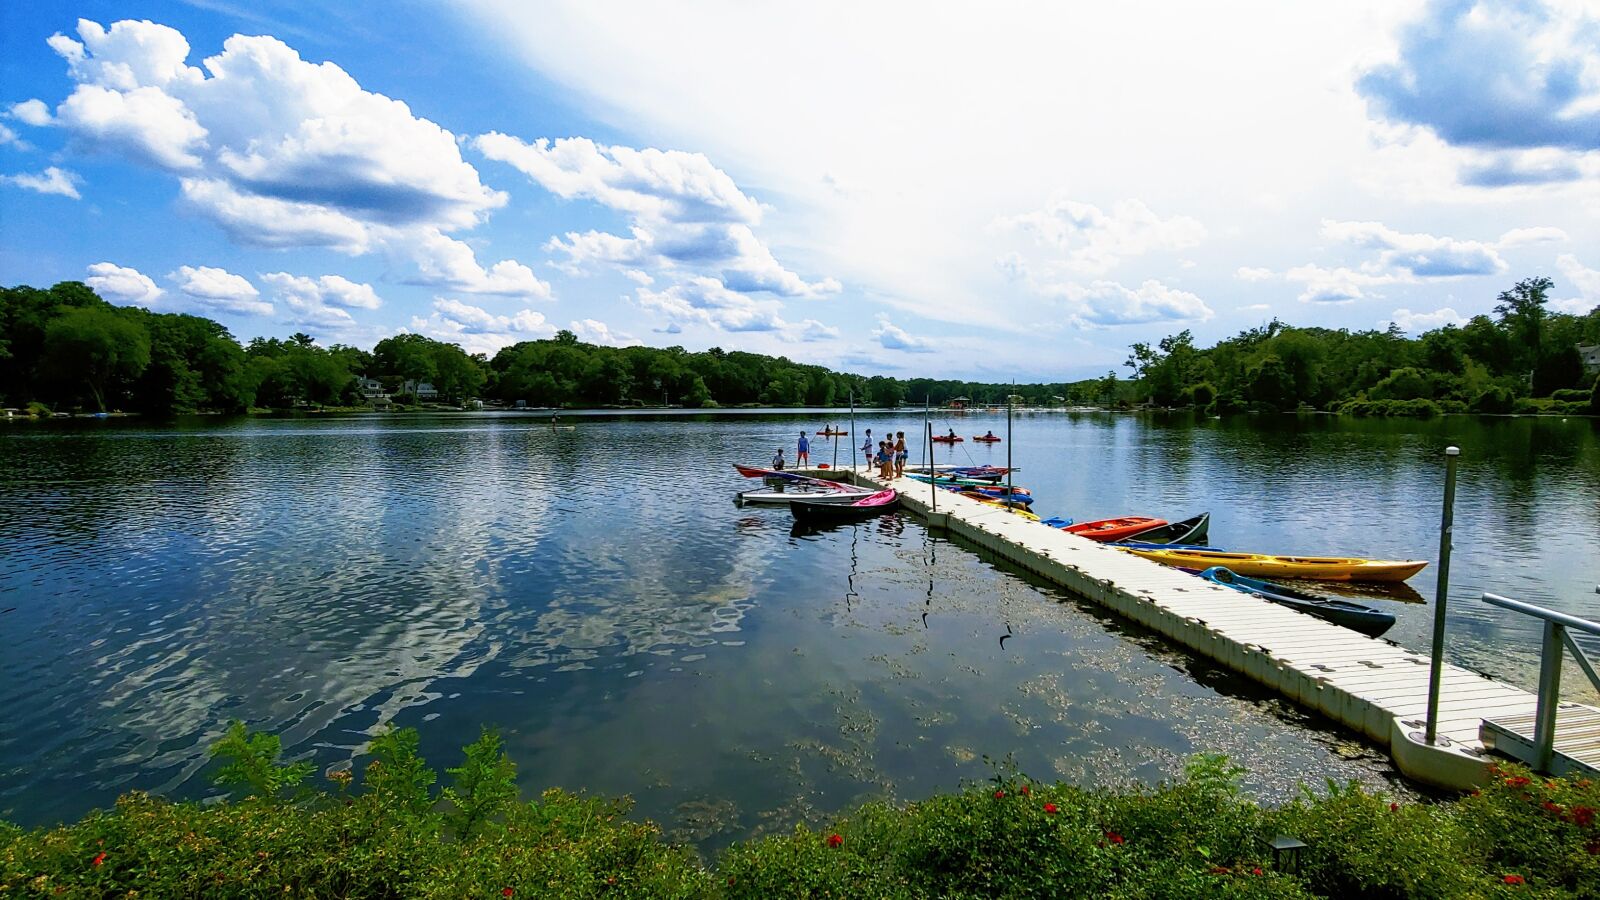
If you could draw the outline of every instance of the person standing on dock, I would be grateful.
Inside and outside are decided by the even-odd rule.
[[[904,472],[908,457],[908,453],[904,431],[896,432],[896,440],[894,446],[894,478],[904,477]]]
[[[798,440],[796,462],[796,467],[805,467],[809,465],[809,442],[805,432],[801,431]]]
[[[873,463],[873,443],[871,435],[871,430],[867,429],[865,433],[865,439],[860,449],[864,456],[864,463],[869,466]]]

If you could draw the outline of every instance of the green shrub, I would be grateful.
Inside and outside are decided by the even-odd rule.
[[[1553,401],[1587,403],[1591,395],[1591,390],[1583,388],[1569,388],[1554,391],[1550,396]]]
[[[1513,393],[1505,387],[1496,385],[1486,389],[1475,398],[1471,406],[1474,412],[1489,414],[1501,414],[1510,413],[1513,409],[1516,399]]]
[[[1508,764],[1492,768],[1488,785],[1454,805],[1455,818],[1483,850],[1483,862],[1491,870],[1522,875],[1530,887],[1553,888],[1575,896],[1600,897],[1600,785],[1583,778],[1550,779],[1536,776],[1524,767]]]
[[[1339,404],[1337,410],[1341,414],[1362,417],[1406,417],[1429,418],[1442,414],[1441,407],[1435,401],[1423,399],[1401,400],[1387,400],[1379,399],[1369,400],[1351,399]]]
[[[52,410],[49,406],[37,401],[32,401],[27,404],[26,409],[26,415],[35,418],[49,418],[52,414]]]
[[[1589,413],[1595,415],[1600,415],[1600,376],[1597,377],[1591,390],[1589,401]]]

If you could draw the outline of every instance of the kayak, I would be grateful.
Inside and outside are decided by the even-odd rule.
[[[841,436],[845,436],[850,433],[846,431],[818,431],[814,433],[819,436],[827,436],[832,437]]]
[[[1075,523],[1074,520],[1070,518],[1056,517],[1041,520],[1041,523],[1055,528],[1062,529]]]
[[[931,438],[931,441],[937,443],[951,443],[964,442],[965,439],[959,436],[950,436],[935,436]]]
[[[1002,441],[1002,438],[998,437],[982,436],[975,436],[971,439],[976,442],[993,443],[997,443]]]
[[[1026,509],[1032,502],[1032,497],[1017,497],[1008,499],[1004,497],[973,490],[964,490],[959,492],[961,496],[980,501],[1015,508]]]
[[[1205,512],[1191,518],[1137,532],[1124,540],[1154,545],[1177,545],[1202,544],[1206,541],[1209,525],[1209,513]]]
[[[1000,476],[980,478],[941,475],[931,476],[921,473],[906,472],[906,477],[924,483],[931,483],[943,486],[974,487],[994,487]],[[1019,493],[1024,491],[1018,489]]]
[[[850,504],[870,496],[873,491],[856,488],[849,488],[842,490],[830,490],[812,486],[797,486],[786,490],[771,488],[755,489],[736,494],[736,501],[741,504],[764,504],[768,505],[787,504],[797,501],[830,504]]]
[[[1394,614],[1352,601],[1322,596],[1294,588],[1242,576],[1225,567],[1218,566],[1206,569],[1198,574],[1208,581],[1258,597],[1357,631],[1372,637],[1378,637],[1390,629],[1396,622]]]
[[[1063,530],[1098,542],[1109,542],[1123,540],[1144,531],[1164,526],[1168,523],[1163,519],[1140,516],[1129,516],[1117,518],[1093,521],[1067,526]]]
[[[1033,501],[1031,494],[1025,489],[1017,489],[1010,491],[1002,486],[987,486],[983,487],[950,488],[966,495],[979,494],[989,499],[998,500],[1010,500],[1021,505],[1031,505]]]
[[[1417,574],[1427,565],[1427,561],[1395,561],[1340,557],[1280,556],[1177,547],[1118,547],[1143,558],[1168,565],[1202,570],[1217,566],[1227,567],[1236,573],[1250,577],[1282,577],[1313,580],[1397,582],[1404,581]]]
[[[794,500],[789,505],[794,518],[800,522],[829,522],[868,517],[892,510],[898,506],[899,496],[897,491],[891,489],[870,494],[851,503],[820,503],[809,500]]]
[[[798,482],[816,479],[793,472],[760,468],[734,464],[735,469],[745,478],[763,478]]]

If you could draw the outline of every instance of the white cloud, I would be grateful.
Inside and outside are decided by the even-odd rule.
[[[37,98],[11,104],[8,113],[11,117],[26,124],[37,127],[43,127],[52,124],[52,118],[47,105]]]
[[[466,247],[443,233],[472,228],[507,201],[506,194],[488,188],[462,156],[454,134],[413,113],[405,103],[365,89],[332,62],[312,63],[275,37],[234,35],[199,67],[188,66],[189,43],[179,31],[153,22],[124,20],[109,26],[79,19],[76,39],[58,33],[48,43],[65,60],[75,88],[52,115],[40,101],[13,105],[12,116],[31,123],[61,127],[79,147],[122,156],[180,177],[185,205],[216,223],[241,244],[271,247],[327,247],[352,255],[383,249],[423,270],[414,280],[459,290],[547,297],[548,290],[525,265],[508,260],[483,270]]]
[[[437,339],[459,343],[467,352],[492,354],[505,347],[520,341],[552,337],[556,331],[540,313],[525,308],[510,316],[493,314],[484,309],[449,298],[435,298],[431,315],[424,317],[413,317],[409,330]]]
[[[830,278],[810,283],[780,264],[752,229],[762,221],[763,206],[740,190],[732,178],[699,153],[598,145],[586,138],[542,139],[529,143],[497,132],[479,136],[473,144],[486,157],[509,164],[548,191],[566,199],[589,199],[629,217],[629,237],[599,231],[573,232],[551,239],[545,249],[564,257],[561,267],[574,273],[598,263],[683,276],[713,276],[730,289],[743,292],[768,292],[787,297],[815,297],[840,291],[840,283]]]
[[[595,344],[618,347],[635,346],[643,342],[625,333],[613,331],[606,323],[590,318],[570,322],[568,328],[582,340]]]
[[[1326,237],[1352,244],[1357,247],[1379,251],[1378,264],[1384,268],[1398,270],[1420,278],[1495,274],[1505,271],[1508,267],[1493,245],[1478,241],[1460,240],[1421,233],[1401,233],[1378,222],[1359,222],[1323,220],[1322,233]]]
[[[153,280],[135,268],[119,266],[109,262],[100,262],[87,267],[88,275],[84,282],[103,298],[115,303],[151,306],[164,294]]]
[[[1245,305],[1236,307],[1236,311],[1247,312],[1267,311],[1271,309],[1270,304],[1262,303]]]
[[[661,290],[640,286],[635,295],[641,308],[660,314],[668,320],[668,333],[678,333],[686,326],[699,326],[722,332],[766,332],[786,341],[814,341],[838,338],[838,330],[811,319],[796,323],[789,322],[781,316],[781,304],[774,300],[758,299],[728,288],[715,278],[698,276],[671,285]]]
[[[885,349],[919,353],[932,352],[934,348],[928,339],[915,337],[893,324],[888,315],[880,313],[877,317],[878,327],[871,332],[871,336]]]
[[[1396,309],[1388,319],[1377,323],[1379,328],[1384,328],[1392,323],[1399,326],[1404,331],[1414,334],[1419,334],[1448,325],[1462,326],[1469,320],[1449,306],[1430,312],[1414,312],[1405,308]]]
[[[1095,281],[1086,287],[1075,285],[1067,286],[1063,293],[1075,318],[1090,325],[1105,326],[1175,321],[1204,321],[1213,317],[1213,311],[1197,294],[1172,288],[1151,278],[1134,290],[1112,281]]]
[[[1248,282],[1258,282],[1272,279],[1275,275],[1272,269],[1256,267],[1239,267],[1234,274],[1237,279]]]
[[[1562,229],[1549,226],[1539,226],[1513,229],[1504,233],[1496,244],[1501,248],[1509,248],[1541,243],[1567,242],[1570,236]]]
[[[50,165],[42,172],[36,174],[0,175],[0,182],[9,183],[21,188],[44,194],[60,195],[73,199],[82,198],[76,186],[83,180],[74,173]]]
[[[1400,277],[1391,274],[1375,273],[1353,270],[1344,266],[1331,269],[1313,265],[1305,265],[1289,269],[1284,276],[1286,280],[1305,285],[1304,289],[1298,298],[1301,302],[1320,303],[1343,303],[1366,298],[1368,294],[1362,288],[1396,283]]]
[[[258,289],[242,276],[231,273],[222,268],[202,266],[196,267],[182,266],[167,276],[176,286],[180,292],[201,306],[217,310],[263,316],[273,314],[273,304],[261,300]]]
[[[15,131],[3,124],[0,124],[0,146],[15,146],[19,149],[27,149],[26,143],[19,138]]]
[[[369,284],[355,282],[338,275],[324,275],[315,279],[283,272],[261,274],[261,279],[275,289],[286,301],[293,299],[300,301],[307,307],[333,306],[349,309],[378,309],[383,303]]]
[[[1600,305],[1600,270],[1585,267],[1573,254],[1563,254],[1556,259],[1557,268],[1579,293],[1579,297],[1552,301],[1551,306],[1557,311],[1575,315],[1583,315]]]
[[[1035,242],[1060,252],[1059,264],[1070,271],[1100,275],[1127,259],[1162,250],[1182,249],[1197,245],[1206,236],[1206,229],[1195,219],[1180,215],[1163,218],[1139,200],[1124,200],[1116,203],[1109,214],[1091,204],[1060,198],[1049,203],[1044,209],[996,220],[996,228],[1021,232],[1032,237]]]

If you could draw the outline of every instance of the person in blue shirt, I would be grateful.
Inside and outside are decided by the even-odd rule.
[[[796,462],[797,467],[804,467],[809,465],[809,442],[805,432],[801,430],[798,443]]]
[[[783,454],[783,448],[778,447],[772,461],[771,468],[777,471],[782,471],[785,467],[785,462]]]

